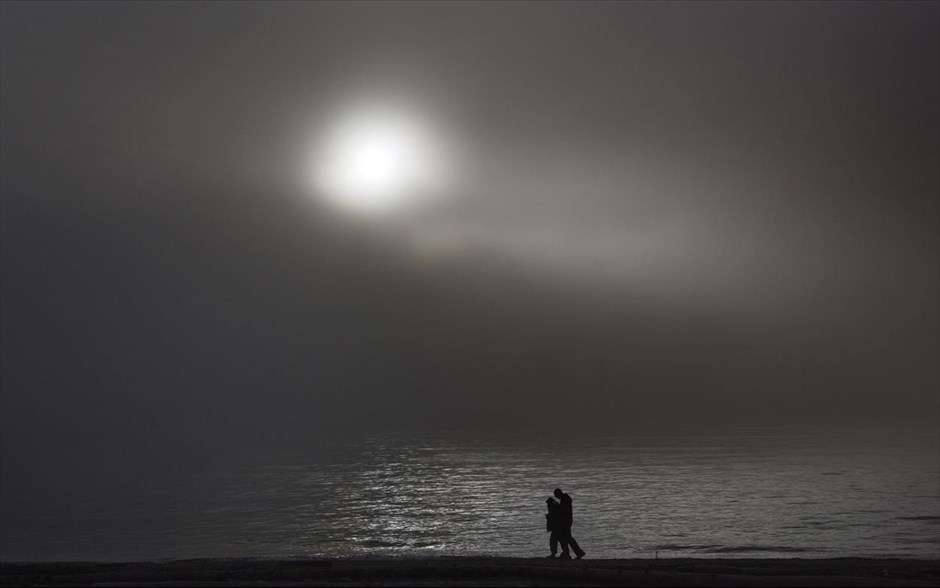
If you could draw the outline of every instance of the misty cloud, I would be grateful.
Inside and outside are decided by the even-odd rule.
[[[2,5],[2,378],[4,467],[15,468],[81,443],[150,448],[155,456],[247,445],[290,445],[309,436],[377,427],[543,425],[564,410],[585,427],[669,421],[919,418],[937,411],[938,308],[938,12],[936,4],[487,4],[147,4],[47,3]],[[298,184],[312,134],[353,99],[389,95],[408,102],[453,143],[461,168],[453,199],[395,218],[367,220],[329,210]]]

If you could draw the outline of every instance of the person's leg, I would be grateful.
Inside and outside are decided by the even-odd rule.
[[[561,545],[562,553],[560,558],[567,559],[571,558],[569,548],[570,528],[563,528],[558,531],[558,540]]]
[[[550,546],[550,550],[551,554],[550,557],[554,558],[557,554],[558,542],[558,535],[557,531],[551,531],[549,542]]]
[[[577,557],[581,559],[585,553],[579,546],[577,542],[571,533],[569,528],[566,538],[571,548],[574,552]]]

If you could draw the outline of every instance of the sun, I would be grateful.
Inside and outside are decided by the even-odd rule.
[[[341,119],[327,138],[314,162],[311,170],[317,192],[331,203],[347,211],[368,214],[389,213],[409,208],[431,197],[440,181],[441,165],[431,135],[419,121],[400,114],[375,112],[360,114]]]

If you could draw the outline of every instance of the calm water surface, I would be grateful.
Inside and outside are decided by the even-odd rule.
[[[443,435],[369,436],[328,448],[327,457],[232,464],[143,480],[117,476],[90,487],[60,488],[53,501],[48,494],[5,506],[2,545],[3,560],[115,560],[208,557],[500,555],[529,557],[548,554],[543,500],[558,486],[573,494],[575,511],[574,535],[590,557],[775,557],[826,557],[849,556],[940,557],[940,452],[935,434],[830,436],[791,431],[751,434],[581,438],[550,443],[524,436],[496,441]]]

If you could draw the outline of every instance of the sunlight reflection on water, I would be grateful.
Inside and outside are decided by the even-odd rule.
[[[539,556],[548,552],[543,516],[545,499],[557,485],[573,494],[575,509],[574,535],[592,557],[721,557],[826,557],[849,556],[935,557],[940,556],[940,472],[936,442],[858,445],[792,436],[617,438],[583,439],[569,445],[505,441],[466,441],[428,436],[375,437],[345,446],[342,452],[318,463],[271,464],[207,472],[186,481],[172,480],[129,503],[86,503],[84,509],[34,526],[25,533],[5,537],[5,559],[29,559],[40,552],[50,559],[151,559],[160,557],[466,555]]]

